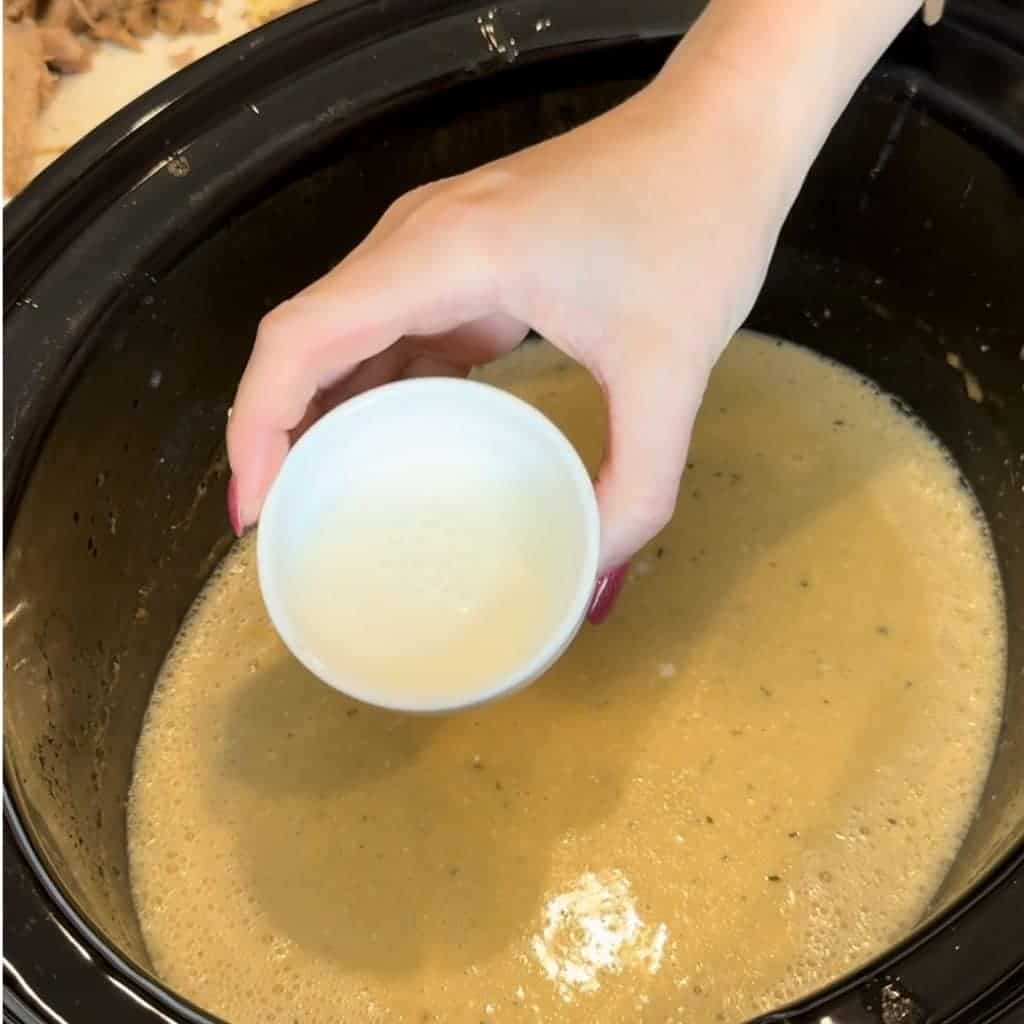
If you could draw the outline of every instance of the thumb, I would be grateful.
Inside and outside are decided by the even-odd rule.
[[[600,378],[605,381],[609,416],[609,437],[606,455],[595,486],[600,510],[602,530],[601,559],[602,579],[624,575],[618,572],[638,550],[653,538],[672,518],[695,420],[710,371],[695,360],[681,360],[678,341],[671,344],[645,344],[642,351],[632,350],[633,359],[601,371]]]

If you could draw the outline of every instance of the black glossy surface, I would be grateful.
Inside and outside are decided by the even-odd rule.
[[[127,886],[123,810],[135,740],[156,671],[185,610],[230,540],[224,516],[223,423],[260,314],[328,267],[359,239],[391,199],[415,184],[458,171],[576,124],[627,95],[651,74],[688,17],[677,2],[524,4],[501,15],[521,50],[515,67],[488,53],[469,4],[359,3],[323,0],[179,75],[86,140],[7,209],[4,424],[6,533],[5,730],[5,983],[46,1020],[46,1005],[67,1020],[145,1020],[192,1013],[150,979]],[[751,324],[827,351],[875,377],[930,424],[954,452],[989,517],[1006,585],[1011,647],[1006,725],[986,799],[938,905],[936,924],[847,984],[790,1014],[793,1019],[878,1020],[923,1006],[932,1019],[979,1019],[1011,1001],[1024,948],[1020,911],[1024,869],[1024,366],[1024,18],[1003,23],[998,46],[983,33],[985,18],[1006,15],[1006,4],[976,4],[932,32],[909,31],[837,127],[790,220]],[[945,358],[952,349],[979,378],[987,400],[974,404]],[[541,14],[552,17],[552,30],[533,32]]]

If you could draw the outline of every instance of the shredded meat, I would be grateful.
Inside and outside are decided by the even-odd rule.
[[[42,45],[43,59],[52,68],[63,73],[73,73],[87,70],[90,64],[92,49],[91,42],[84,37],[76,34],[66,27],[54,27],[44,24],[39,29]]]
[[[204,0],[4,0],[4,191],[8,196],[20,190],[30,179],[37,154],[36,129],[39,115],[56,84],[56,75],[87,71],[96,41],[104,40],[137,50],[140,40],[157,31],[171,36],[215,30],[217,21],[204,13]]]
[[[53,81],[43,57],[43,42],[38,26],[29,16],[14,23],[5,23],[4,36],[4,187],[6,193],[11,194],[21,188],[31,175],[35,146],[36,121],[52,89]]]
[[[247,0],[247,12],[250,22],[255,25],[263,24],[299,7],[305,6],[314,0]]]

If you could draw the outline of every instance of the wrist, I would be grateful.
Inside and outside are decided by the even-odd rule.
[[[763,170],[777,172],[779,201],[788,210],[810,166],[855,89],[919,5],[921,0],[862,0],[856,3],[838,3],[834,0],[712,0],[655,81],[660,101],[677,109],[681,117],[691,118],[695,101],[709,103],[725,137],[735,128],[751,147],[752,159],[768,161]]]

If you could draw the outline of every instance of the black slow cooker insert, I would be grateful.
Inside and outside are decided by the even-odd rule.
[[[231,542],[225,511],[225,416],[261,314],[329,268],[401,193],[568,129],[625,98],[650,78],[700,6],[680,0],[532,0],[493,9],[455,0],[320,0],[190,67],[107,122],[47,171],[7,209],[4,382],[5,634],[4,1019],[18,1022],[208,1021],[151,974],[128,887],[124,811],[136,739],[156,674],[187,608]],[[814,997],[767,1020],[901,1023],[1010,1020],[1024,991],[1024,263],[1024,11],[1018,3],[952,3],[938,28],[909,27],[859,92],[818,160],[790,218],[750,325],[824,351],[872,377],[928,423],[954,454],[989,519],[1005,588],[1010,643],[1005,722],[977,818],[927,920],[890,953]],[[985,400],[974,401],[946,357],[953,350],[977,379]],[[490,47],[476,20],[491,12],[513,47]]]

